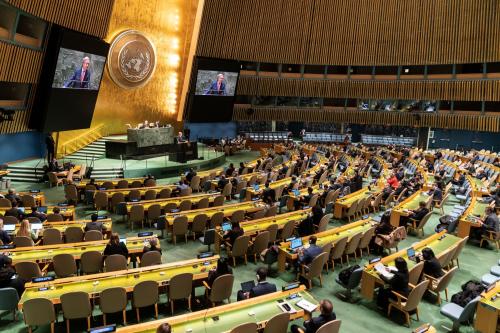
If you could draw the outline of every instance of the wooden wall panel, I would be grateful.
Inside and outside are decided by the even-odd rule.
[[[458,63],[491,62],[500,60],[500,0],[386,0],[382,1],[364,0],[310,0],[306,1],[286,0],[206,0],[197,53],[202,56],[277,63],[351,65],[441,64]]]
[[[266,107],[253,108],[254,112],[250,115],[245,111],[251,106],[245,105],[235,105],[233,116],[233,120],[238,121],[293,121],[342,123],[342,122],[362,124],[375,124],[423,127],[444,128],[496,132],[500,132],[500,117],[490,116],[480,116],[456,114],[421,114],[420,119],[414,114],[403,113],[399,112],[361,111],[350,112],[342,108],[326,108],[322,109],[306,108]]]
[[[43,52],[27,48],[23,48],[9,43],[1,42],[0,40],[0,81],[4,81],[22,83],[36,83],[38,79],[39,70],[41,68]]]
[[[46,21],[58,24],[71,29],[91,35],[102,38],[106,37],[114,1],[115,0],[73,0],[69,1],[65,0],[5,0],[10,4]]]
[[[467,80],[447,81],[443,80],[399,81],[367,81],[312,79],[296,79],[273,77],[266,77],[246,76],[242,75],[239,80],[237,95],[318,97],[335,98],[360,98],[383,99],[412,99],[427,100],[490,101],[500,101],[500,80]]]

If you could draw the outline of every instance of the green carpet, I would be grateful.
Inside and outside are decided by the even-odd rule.
[[[377,310],[374,303],[362,299],[356,290],[353,296],[359,300],[356,304],[345,303],[336,294],[344,290],[334,281],[341,268],[337,266],[334,271],[324,275],[324,283],[322,288],[316,283],[314,288],[310,292],[318,299],[329,299],[333,302],[335,311],[338,319],[342,320],[341,332],[352,333],[371,332],[411,332],[407,327],[401,325],[403,318],[396,311],[390,319]],[[489,271],[490,267],[498,262],[499,254],[493,250],[481,249],[475,244],[470,243],[466,245],[460,257],[460,268],[449,287],[449,295],[459,292],[461,284],[471,279],[480,280],[481,276]],[[180,242],[175,247],[167,239],[161,242],[164,262],[171,262],[194,258],[197,252],[204,247],[197,241],[189,240],[187,244]],[[438,306],[431,297],[425,297],[420,304],[420,322],[412,321],[411,329],[415,328],[425,323],[432,323],[439,332],[447,332],[440,326],[445,325],[451,328],[451,322],[444,317],[440,315]],[[248,265],[240,264],[234,269],[235,281],[232,300],[236,301],[237,286],[242,282],[254,279],[255,275],[255,269],[259,266],[249,261]],[[48,204],[62,201],[64,197],[63,188],[48,189],[46,184],[34,184],[15,183],[14,185],[18,191],[29,188],[40,188],[45,192]],[[27,332],[24,324],[20,321],[14,323],[10,314],[6,313],[0,317],[0,331],[8,333],[15,332]],[[136,234],[128,231],[124,224],[119,223],[117,216],[113,216],[113,229],[121,235],[132,236]],[[255,158],[256,154],[245,152],[228,158],[227,163],[233,162],[237,163]],[[296,277],[289,272],[285,272],[275,279],[269,279],[280,287]],[[440,215],[435,213],[425,228],[425,235],[431,235]],[[162,318],[170,316],[170,309],[165,306],[166,298],[163,294],[161,299],[160,312]],[[73,321],[72,326],[72,332],[85,332],[85,321]],[[93,327],[102,325],[102,320],[97,306],[95,307]],[[82,207],[78,207],[77,214],[78,218],[88,217],[93,212]],[[420,239],[411,235],[401,243],[400,248],[406,247]],[[142,321],[153,320],[152,310],[142,310],[141,315]],[[129,309],[127,314],[129,325],[135,323],[135,314],[132,310],[129,303]],[[56,326],[56,332],[65,332],[65,327],[60,314],[59,322]],[[176,307],[176,314],[185,313],[184,306],[180,301]],[[445,206],[445,211],[449,211],[456,202],[453,197]],[[48,327],[39,327],[36,332],[50,332]],[[472,327],[462,327],[461,332],[473,332]],[[159,184],[173,182],[173,179],[161,179]],[[330,227],[341,225],[340,221],[330,222]],[[111,317],[116,323],[121,323],[120,316]],[[357,264],[364,265],[369,258],[365,257]],[[200,287],[197,291],[198,296],[202,295],[203,291]]]

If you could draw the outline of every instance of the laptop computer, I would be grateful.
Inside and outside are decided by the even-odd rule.
[[[41,213],[46,214],[48,210],[48,207],[46,206],[41,206],[37,208],[37,211]]]
[[[254,281],[252,280],[253,281],[249,281],[241,283],[241,288],[243,292],[249,292],[255,285]]]
[[[120,242],[121,242],[126,245],[127,241],[127,239],[125,238],[120,238]]]
[[[409,260],[415,261],[415,257],[416,253],[414,248],[412,247],[411,247],[407,249],[407,256]]]
[[[260,190],[260,186],[258,184],[254,184],[253,187],[253,188],[255,191],[259,191]]]
[[[25,213],[25,207],[18,207],[18,210],[22,212],[23,213]]]
[[[31,229],[34,230],[38,230],[42,229],[42,223],[32,223],[31,225]]]
[[[231,224],[229,223],[224,223],[221,225],[223,232],[225,232],[231,230]]]
[[[8,232],[10,231],[14,231],[16,227],[16,225],[14,224],[5,224],[4,226],[4,230]]]
[[[291,250],[295,250],[303,246],[303,243],[301,238],[296,238],[292,240],[290,246]]]
[[[295,189],[291,192],[296,196],[300,196],[300,191],[297,189]]]

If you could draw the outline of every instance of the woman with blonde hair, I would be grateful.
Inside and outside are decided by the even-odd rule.
[[[34,241],[36,241],[37,240],[39,235],[38,234],[39,231],[34,232],[31,228],[31,226],[30,222],[26,219],[22,220],[19,228],[16,234],[16,236],[24,236],[30,238]]]

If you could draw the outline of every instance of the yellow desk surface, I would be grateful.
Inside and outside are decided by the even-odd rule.
[[[287,291],[279,291],[269,294],[208,309],[182,315],[130,326],[119,328],[116,332],[125,333],[137,332],[148,333],[155,333],[158,326],[163,323],[169,323],[175,333],[191,332],[192,333],[221,333],[230,332],[234,327],[247,322],[255,322],[260,326],[264,327],[267,321],[283,312],[278,306],[278,300],[286,300],[296,312],[290,315],[290,320],[294,320],[300,318],[305,317],[306,313],[300,308],[296,304],[299,300],[304,299],[314,304],[318,305],[319,303],[313,296],[306,292],[303,285],[298,288]],[[291,300],[286,298],[292,294],[296,294],[299,296]],[[218,315],[218,321],[212,320]],[[255,315],[248,315],[252,313]]]
[[[155,281],[162,285],[168,284],[168,281],[174,276],[183,273],[194,273],[193,279],[198,280],[207,279],[209,269],[215,269],[219,256],[213,256],[213,257],[201,259],[194,259],[159,265],[125,270],[66,278],[57,279],[49,282],[33,283],[28,283],[25,285],[26,289],[20,299],[18,307],[21,309],[23,304],[27,299],[38,298],[46,298],[50,300],[55,304],[60,303],[60,296],[66,293],[76,291],[83,291],[88,293],[92,297],[96,297],[99,293],[105,289],[113,287],[124,287],[128,292],[132,291],[134,286],[141,282],[146,280]],[[39,287],[47,287],[50,289],[40,292]]]
[[[80,220],[78,221],[69,221],[53,222],[49,222],[45,221],[42,225],[44,229],[54,228],[59,230],[63,235],[65,231],[68,227],[79,227],[84,230],[86,223],[91,222],[90,220]],[[111,218],[106,218],[108,219],[99,220],[100,223],[101,221],[106,229],[106,233],[112,231],[112,223]],[[13,234],[17,233],[20,224],[18,224]]]
[[[290,221],[295,221],[298,223],[307,217],[309,212],[311,211],[311,208],[307,208],[309,209],[295,211],[270,217],[266,217],[245,222],[241,222],[240,225],[243,230],[245,235],[253,236],[262,231],[265,231],[272,224],[278,224],[278,230],[281,230],[284,226],[284,225]],[[222,241],[223,237],[223,233],[221,227],[217,228],[214,246],[220,254],[220,245]]]
[[[201,178],[207,177],[211,175],[211,174],[215,174],[215,176],[219,176],[224,170],[224,168],[216,168],[208,170],[197,172],[197,175]],[[260,158],[253,160],[243,164],[248,168],[253,168],[256,166],[257,162]],[[182,177],[180,178],[184,178],[184,174],[180,176]]]
[[[371,228],[375,223],[370,218],[368,219],[362,220],[339,227],[330,229],[319,233],[314,234],[317,238],[317,246],[321,247],[329,243],[334,243],[338,240],[346,236],[350,238],[354,235],[360,232],[364,232]],[[286,262],[297,260],[298,256],[297,253],[289,251],[290,246],[290,242],[284,242],[279,245],[278,266],[280,272],[284,272]],[[305,247],[307,247],[309,236],[302,237],[302,241]]]
[[[294,200],[296,200],[300,198],[302,196],[308,195],[308,188],[306,187],[299,189],[299,195],[296,195],[292,192],[289,193],[290,198]],[[322,185],[321,189],[319,185],[320,184],[318,184],[311,186],[311,187],[313,191],[312,193],[314,194],[321,193],[323,190],[323,186],[325,186],[326,188],[329,184],[329,181],[326,181],[321,184]]]
[[[173,221],[176,216],[187,216],[189,224],[193,221],[194,217],[200,214],[206,214],[209,219],[217,212],[223,212],[225,217],[232,216],[233,213],[238,210],[243,210],[247,213],[252,213],[265,208],[266,206],[262,201],[258,200],[259,201],[248,201],[232,204],[214,207],[205,208],[166,214],[165,216],[169,224],[169,225],[173,225]]]
[[[445,230],[441,232],[424,239],[419,242],[412,245],[416,252],[420,252],[423,248],[428,247],[432,249],[436,256],[455,247],[462,239],[453,235],[449,234],[448,235]],[[379,277],[374,268],[375,264],[370,264],[365,267],[362,275],[361,294],[366,298],[371,300],[373,297],[375,287],[377,283],[382,283],[382,281]],[[407,254],[407,248],[406,248],[381,259],[380,263],[389,266],[394,266],[394,261],[397,257],[401,257],[407,260],[409,270],[417,263],[408,259]],[[445,238],[440,239],[441,237]]]
[[[337,220],[342,218],[343,210],[349,209],[354,202],[365,198],[366,197],[373,195],[379,192],[377,187],[374,186],[371,191],[367,186],[359,190],[336,200],[334,208],[334,216]]]
[[[56,207],[60,208],[60,214],[67,219],[69,219],[74,220],[75,214],[75,210],[74,206],[47,206],[47,214],[48,214],[52,213],[53,209]],[[6,211],[10,209],[11,208],[4,207],[0,207],[0,214],[5,214]],[[31,207],[24,207],[25,214],[30,214],[32,210],[31,211]]]
[[[483,217],[488,204],[484,202],[480,202],[478,197],[474,193],[470,205],[464,213],[460,218],[457,230],[457,235],[462,238],[464,238],[470,235],[470,229],[474,227],[480,227],[480,225],[474,217]]]
[[[124,193],[122,194],[127,195],[133,190],[139,190],[141,195],[145,195],[146,191],[153,190],[157,192],[158,193],[162,190],[167,188],[173,190],[177,188],[177,184],[172,184],[168,185],[157,186],[147,187],[130,188],[116,189],[98,190],[94,192],[101,192],[106,193],[110,198],[113,194],[118,193]]]
[[[45,196],[44,192],[34,192],[34,193],[27,191],[20,191],[22,192],[17,192],[17,195],[20,197],[27,195],[31,196],[34,198],[37,205],[38,206],[44,206],[45,204]],[[2,191],[0,194],[2,194],[4,196],[8,194],[8,192]]]
[[[49,262],[53,261],[53,257],[59,254],[71,254],[75,259],[79,259],[82,253],[90,251],[96,251],[103,252],[109,240],[73,243],[66,243],[62,244],[28,247],[22,247],[9,250],[9,256],[11,257],[14,264],[22,261]],[[147,241],[157,236],[149,236],[147,237],[131,237],[127,238],[126,243],[129,253],[141,253]]]
[[[186,200],[190,200],[194,204],[198,203],[202,198],[208,198],[211,203],[214,198],[220,195],[220,192],[216,192],[214,193],[205,193],[187,196],[167,198],[163,199],[145,200],[134,202],[127,202],[126,206],[128,211],[130,211],[131,207],[135,205],[143,205],[145,210],[145,211],[152,205],[156,204],[160,204],[162,207],[170,203],[177,203],[177,207],[182,201]]]
[[[482,294],[480,301],[477,306],[476,317],[474,326],[476,330],[482,333],[493,333],[498,332],[500,315],[500,281],[497,281],[495,287],[491,290]],[[491,299],[495,297],[495,300]]]
[[[418,208],[421,200],[427,203],[432,200],[432,196],[421,190],[419,190],[410,196],[400,203],[392,210],[390,220],[391,224],[395,227],[399,227],[399,221],[401,216],[409,216],[409,210],[414,210]]]

